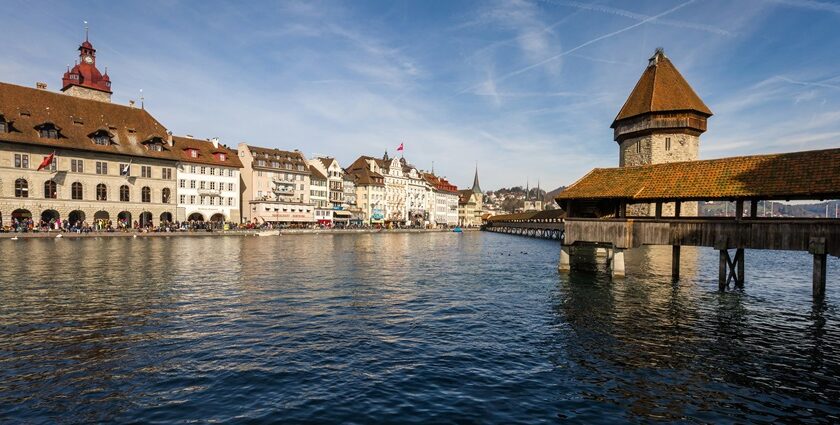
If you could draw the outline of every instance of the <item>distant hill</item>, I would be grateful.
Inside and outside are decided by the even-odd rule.
[[[840,214],[840,201],[830,201],[814,204],[787,204],[779,202],[759,202],[758,216],[795,217],[826,217],[826,212],[828,209],[828,216],[833,217]],[[735,207],[733,202],[716,202],[710,203],[700,202],[700,216],[734,216]],[[747,209],[745,216],[749,214]]]
[[[545,196],[545,202],[549,203],[554,204],[554,199],[558,194],[566,189],[566,186],[562,186],[546,193]]]

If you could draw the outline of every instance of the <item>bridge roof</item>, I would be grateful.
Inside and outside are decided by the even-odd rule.
[[[596,168],[555,197],[558,202],[573,200],[621,199],[632,201],[759,199],[766,200],[815,200],[840,198],[840,148],[833,149],[764,155],[733,157],[709,160],[670,163],[620,168]]]
[[[565,212],[559,208],[554,210],[536,211],[531,211],[518,213],[497,215],[490,217],[486,220],[492,222],[509,221],[523,221],[528,220],[551,219],[565,218]]]

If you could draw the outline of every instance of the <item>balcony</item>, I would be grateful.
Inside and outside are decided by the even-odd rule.
[[[198,189],[197,191],[200,196],[211,196],[220,197],[222,193],[221,189]]]

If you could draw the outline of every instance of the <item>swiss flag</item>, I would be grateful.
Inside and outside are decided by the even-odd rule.
[[[55,152],[54,152],[49,155],[49,156],[45,157],[39,166],[37,170],[39,171],[45,168],[50,166],[54,160]]]
[[[403,151],[404,149],[404,144],[402,143],[398,146],[397,151]]]

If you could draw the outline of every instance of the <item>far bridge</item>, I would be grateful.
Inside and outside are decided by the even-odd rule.
[[[564,236],[564,220],[565,215],[563,211],[559,209],[554,210],[538,211],[533,211],[518,213],[493,216],[489,217],[482,228],[486,231],[530,237],[562,241]]]

